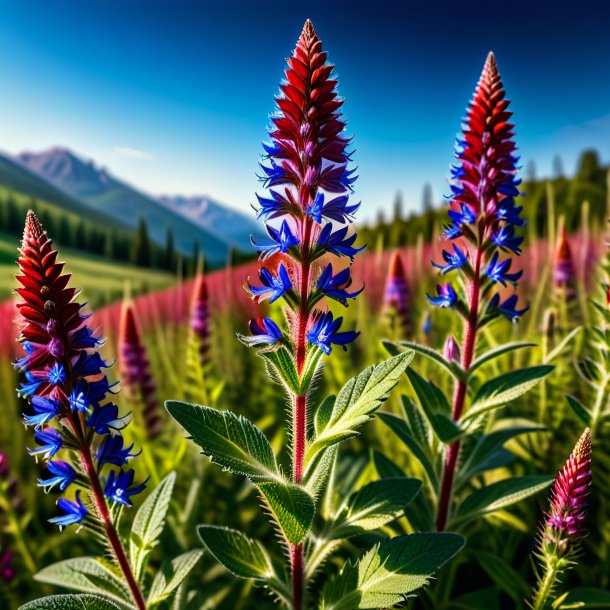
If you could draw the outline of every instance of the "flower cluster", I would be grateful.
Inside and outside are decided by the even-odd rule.
[[[571,248],[565,228],[563,226],[558,238],[555,253],[555,260],[553,278],[555,287],[566,289],[566,299],[571,300],[576,297],[576,291],[575,287],[576,277],[576,272]]]
[[[438,307],[455,307],[466,316],[479,317],[479,325],[501,315],[515,322],[526,310],[518,308],[516,294],[506,297],[499,287],[516,286],[523,271],[513,271],[510,255],[520,255],[523,238],[515,232],[526,223],[520,216],[522,209],[517,203],[520,181],[516,176],[518,169],[513,127],[509,121],[511,114],[494,56],[490,52],[464,121],[463,133],[456,140],[455,155],[458,162],[451,166],[449,223],[444,228],[444,237],[453,242],[450,249],[442,250],[443,263],[433,263],[443,276],[457,270],[462,273],[468,288],[468,303],[464,302],[459,290],[452,283],[438,284],[436,296],[428,296],[429,303]],[[486,302],[481,302],[479,296],[486,297]]]
[[[204,275],[199,274],[196,280],[193,295],[191,310],[190,328],[193,334],[197,337],[202,364],[205,362],[209,348],[211,329],[211,313],[207,283]]]
[[[21,285],[17,290],[21,300],[17,305],[21,320],[19,339],[26,354],[16,362],[16,367],[26,376],[18,392],[29,401],[32,410],[24,415],[24,423],[34,428],[37,447],[28,449],[30,454],[42,458],[46,464],[46,476],[38,481],[45,491],[56,487],[62,492],[70,491],[70,497],[61,497],[58,502],[62,514],[50,520],[61,527],[81,523],[89,516],[98,516],[107,524],[110,520],[106,501],[130,505],[130,497],[144,488],[145,483],[133,486],[134,471],[124,469],[129,459],[135,456],[132,445],[126,444],[121,433],[129,419],[120,416],[118,408],[112,401],[113,391],[105,372],[108,366],[98,352],[101,340],[87,324],[87,318],[77,300],[78,291],[69,286],[70,275],[64,273],[64,264],[57,262],[58,254],[34,213],[28,212],[19,259],[20,274],[16,277]]]
[[[396,251],[392,255],[390,262],[383,298],[383,308],[386,314],[392,323],[391,326],[397,326],[403,337],[408,336],[411,330],[411,295],[408,281],[400,254]]]
[[[311,22],[307,21],[285,72],[286,78],[276,99],[278,112],[271,117],[270,142],[264,144],[261,181],[267,190],[265,195],[258,195],[258,218],[265,221],[269,240],[265,243],[252,242],[262,262],[259,274],[260,285],[248,283],[247,289],[257,303],[267,299],[272,303],[283,299],[292,311],[288,316],[290,330],[286,333],[270,317],[250,321],[251,336],[241,338],[249,345],[269,349],[284,345],[292,349],[300,372],[307,350],[316,347],[329,355],[333,345],[345,346],[357,337],[357,331],[339,331],[343,320],[318,306],[324,297],[346,305],[362,290],[351,291],[350,265],[339,268],[333,263],[320,264],[321,257],[330,254],[351,260],[362,248],[355,247],[356,235],[350,225],[359,206],[350,202],[349,197],[355,177],[354,170],[349,169],[350,155],[347,151],[349,140],[344,134],[345,124],[339,111],[344,101],[338,97],[333,71]]]
[[[151,372],[147,350],[141,339],[134,307],[131,303],[125,302],[122,307],[119,340],[120,366],[121,378],[123,384],[133,400],[141,401],[142,407],[143,423],[149,438],[154,438],[160,434],[162,427],[162,419],[160,413],[155,381]]]

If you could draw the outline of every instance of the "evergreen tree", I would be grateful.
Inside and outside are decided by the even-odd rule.
[[[429,183],[425,183],[422,194],[422,209],[424,214],[428,214],[432,211],[434,206],[433,197],[433,193],[431,185]]]
[[[171,271],[175,270],[176,258],[176,253],[173,230],[170,226],[167,231],[166,242],[165,254],[164,259],[164,264],[165,268]]]
[[[61,214],[58,224],[57,237],[57,242],[63,246],[74,246],[74,236],[73,236],[71,224],[66,214]]]
[[[552,168],[552,172],[553,178],[564,178],[564,171],[562,159],[558,154],[553,157]]]
[[[397,223],[401,222],[403,218],[403,205],[402,192],[398,191],[395,198],[394,205],[394,216],[393,220]]]
[[[85,251],[87,250],[87,230],[85,222],[83,219],[80,219],[77,224],[76,228],[75,233],[74,245],[77,249]]]
[[[135,265],[143,267],[151,267],[152,251],[146,220],[141,216],[138,226],[133,245],[132,261]]]

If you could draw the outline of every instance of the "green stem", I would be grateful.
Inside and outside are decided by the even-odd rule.
[[[8,520],[10,524],[11,528],[14,533],[15,541],[22,559],[26,567],[31,574],[35,574],[38,570],[35,562],[23,535],[23,529],[20,524],[19,519],[12,506],[9,499],[6,498],[7,511]]]
[[[540,582],[532,603],[532,610],[545,610],[549,602],[554,586],[559,574],[559,571],[555,561],[547,563],[545,576]]]

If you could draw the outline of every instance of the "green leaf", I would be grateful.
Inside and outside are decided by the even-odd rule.
[[[452,527],[484,516],[514,504],[548,487],[553,481],[555,477],[543,476],[524,476],[522,477],[515,477],[496,482],[476,490],[461,503],[451,523]]]
[[[397,416],[389,413],[381,412],[379,416],[382,422],[390,428],[413,454],[416,459],[421,463],[433,487],[437,490],[439,483],[438,476],[429,458],[414,437],[413,437],[404,420]]]
[[[258,486],[272,514],[287,540],[293,544],[300,544],[310,530],[315,511],[315,505],[313,499],[302,486],[272,481],[259,483]]]
[[[323,352],[319,347],[309,348],[302,373],[299,388],[299,394],[304,395],[309,389],[313,379],[316,373],[319,369]]]
[[[430,347],[413,342],[405,341],[391,342],[386,340],[382,342],[387,351],[393,356],[398,354],[406,349],[419,353],[443,367],[457,379],[462,380],[466,379],[466,374],[460,365],[455,362],[446,360],[442,355]]]
[[[458,489],[475,475],[490,468],[488,467],[493,464],[494,457],[501,448],[511,439],[523,434],[544,431],[545,426],[531,425],[514,426],[500,429],[490,433],[482,435],[466,458],[459,470],[456,477],[456,489]]]
[[[577,416],[586,426],[590,426],[591,422],[591,415],[588,409],[579,401],[574,397],[570,395],[566,395],[566,399],[569,405]]]
[[[495,584],[507,594],[517,603],[527,597],[530,592],[530,586],[520,574],[508,563],[495,553],[477,550],[474,555],[484,571],[488,574]]]
[[[544,357],[544,363],[547,364],[551,362],[558,356],[559,356],[572,340],[583,330],[583,326],[578,326],[565,336],[555,348]]]
[[[527,342],[514,342],[505,344],[490,350],[479,357],[472,363],[468,371],[468,377],[472,376],[476,370],[485,364],[507,353],[520,349],[531,347],[536,347],[537,343]]]
[[[170,562],[168,561],[164,562],[154,578],[147,603],[149,607],[159,603],[170,597],[178,588],[186,578],[204,553],[203,550],[194,549],[177,557]]]
[[[205,547],[215,558],[221,564],[235,576],[243,578],[265,581],[275,574],[270,560],[265,550],[259,542],[250,539],[240,532],[228,528],[206,525],[200,525],[198,529],[198,533]]]
[[[299,378],[294,359],[289,351],[286,347],[280,347],[279,349],[271,351],[259,352],[260,356],[266,361],[271,370],[271,374],[278,382],[283,384],[291,391],[298,394],[300,387]]]
[[[461,536],[450,533],[419,533],[406,536],[400,536],[380,543],[367,552],[355,565],[345,564],[340,574],[335,578],[330,580],[324,588],[319,606],[320,610],[348,610],[391,607],[404,600],[404,597],[411,594],[428,583],[433,574],[462,548],[464,540]]]
[[[121,577],[101,561],[93,557],[78,557],[58,562],[42,569],[33,577],[39,582],[64,587],[85,593],[102,594],[113,600],[125,608],[135,608],[130,591],[126,584]]]
[[[603,608],[607,609],[610,608],[610,591],[595,588],[585,587],[577,587],[570,591],[567,598],[560,607],[561,610],[566,610],[574,608]]]
[[[190,435],[193,441],[201,447],[204,454],[210,457],[212,461],[236,473],[245,475],[253,479],[274,480],[280,477],[275,457],[269,442],[262,431],[247,419],[228,411],[221,412],[211,408],[174,401],[167,401],[166,406],[169,413]]]
[[[153,492],[149,494],[135,516],[130,535],[130,562],[135,578],[139,582],[146,564],[146,560],[151,551],[157,546],[164,527],[167,513],[175,484],[176,476],[175,472],[170,472],[158,485]]]
[[[405,509],[413,500],[420,491],[422,484],[418,479],[401,477],[399,478],[388,478],[372,482],[364,486],[349,497],[345,507],[337,518],[331,534],[331,538],[343,538],[359,534],[365,531],[378,529],[403,515]]]
[[[476,394],[472,404],[463,419],[470,420],[490,410],[503,406],[527,392],[536,385],[553,370],[554,366],[542,365],[513,371],[495,378],[483,384]]]
[[[63,595],[55,595],[42,598],[32,601],[21,606],[19,610],[119,610],[119,607],[107,599],[96,595],[85,595],[79,594],[77,595],[65,594]]]
[[[398,355],[376,366],[371,366],[349,381],[341,390],[336,398],[330,418],[307,449],[305,460],[305,466],[320,451],[325,448],[357,435],[356,429],[366,423],[379,408],[387,398],[389,394],[413,359],[414,353],[410,351]]]

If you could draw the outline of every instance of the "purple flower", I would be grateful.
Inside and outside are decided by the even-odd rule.
[[[251,336],[247,336],[239,335],[240,339],[247,345],[251,347],[262,346],[270,346],[274,345],[282,340],[282,331],[272,319],[267,317],[263,318],[259,316],[258,320],[250,320],[249,325]]]

